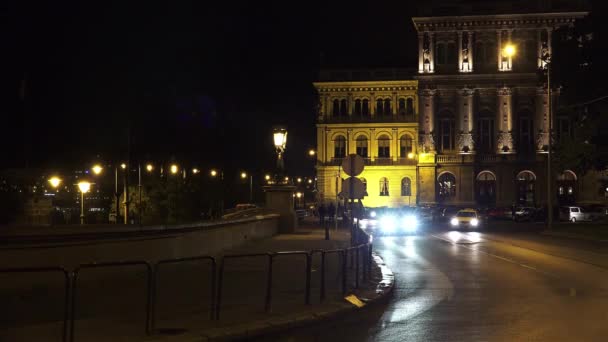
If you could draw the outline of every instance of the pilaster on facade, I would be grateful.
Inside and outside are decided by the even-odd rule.
[[[368,152],[370,157],[371,162],[375,162],[377,155],[377,140],[375,132],[375,128],[370,128],[370,151]]]
[[[458,31],[458,58],[459,72],[464,73],[469,73],[473,71],[472,64],[472,54],[471,49],[472,43],[472,32]]]
[[[424,32],[419,32],[418,36],[419,42],[419,73],[434,73],[434,33],[426,31]]]
[[[499,29],[497,32],[497,51],[498,71],[512,71],[512,56],[504,56],[504,50],[505,46],[511,42],[512,30]]]
[[[498,126],[497,153],[515,153],[512,133],[513,129],[512,97],[512,89],[507,87],[503,87],[498,89],[497,93],[498,97],[497,106],[498,104],[497,112],[498,116],[497,118]]]
[[[420,124],[422,129],[421,130],[423,133],[421,137],[421,144],[423,151],[428,152],[435,151],[435,147],[434,132],[435,128],[434,119],[434,108],[435,96],[438,91],[431,89],[424,89],[421,91],[422,105],[422,121]]]
[[[547,151],[549,140],[548,141],[549,133],[549,101],[547,88],[543,87],[537,87],[536,111],[536,115],[535,119],[534,126],[538,128],[536,138],[536,146],[537,152],[542,153]]]
[[[475,153],[473,134],[473,101],[474,89],[465,88],[460,91],[459,101],[458,122],[457,126],[458,128],[458,132],[457,145],[459,153]]]

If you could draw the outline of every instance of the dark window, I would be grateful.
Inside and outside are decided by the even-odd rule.
[[[519,122],[519,148],[518,148],[520,152],[529,152],[534,150],[534,138],[533,121],[530,117],[526,116],[521,116]]]
[[[340,102],[340,114],[341,116],[345,116],[348,115],[348,110],[347,101],[346,99],[342,99]]]
[[[443,65],[447,63],[446,49],[446,45],[443,43],[438,43],[436,47],[436,64],[439,65]]]
[[[401,115],[405,115],[406,113],[406,103],[405,99],[401,98],[398,102],[398,113]]]
[[[385,177],[384,177],[380,179],[379,190],[380,188],[379,195],[382,196],[389,196],[389,186],[388,179]]]
[[[392,114],[391,107],[391,100],[389,99],[385,99],[384,102],[384,115],[390,115]]]
[[[442,151],[449,151],[454,150],[455,146],[455,122],[453,118],[441,118],[440,121],[440,130],[439,135],[440,141],[440,147]]]
[[[404,177],[401,182],[401,196],[411,196],[411,182],[410,178],[406,177]]]
[[[383,115],[383,100],[381,99],[377,99],[376,102],[376,115]]]
[[[406,101],[406,114],[409,115],[413,115],[414,113],[413,99],[412,98],[408,98]]]
[[[477,136],[477,148],[480,152],[484,152],[488,153],[490,152],[494,152],[494,119],[486,117],[478,119]]]
[[[339,116],[340,111],[339,104],[339,100],[335,99],[334,101],[333,99],[332,114],[334,117]]]
[[[362,102],[362,115],[364,116],[368,116],[369,114],[369,100],[365,99]]]
[[[339,136],[335,139],[334,144],[334,158],[344,158],[346,153],[346,141],[345,137],[341,136]]]
[[[495,203],[496,199],[496,178],[492,173],[487,171],[483,171],[478,175],[476,184],[478,193],[477,196],[477,203],[487,205]]]
[[[572,137],[571,132],[571,130],[570,121],[568,117],[558,117],[557,120],[557,136],[558,140],[563,140],[568,139]]]
[[[447,64],[451,65],[452,66],[457,66],[457,53],[456,44],[454,43],[448,43],[447,46]]]
[[[441,199],[447,199],[456,196],[456,180],[454,175],[450,173],[444,173],[439,177],[438,182],[438,187],[439,195]]]
[[[404,158],[408,157],[409,153],[413,152],[413,142],[412,138],[406,135],[405,135],[400,138],[400,157]]]
[[[516,176],[518,195],[518,203],[523,204],[530,205],[534,205],[535,186],[535,182],[536,178],[532,172],[528,171],[522,171]]]
[[[383,135],[378,138],[378,157],[381,158],[390,158],[390,142],[391,142],[389,137],[385,135]]]
[[[354,113],[354,114],[360,116],[362,113],[362,108],[361,101],[362,100],[359,99],[355,100]]]
[[[367,158],[368,156],[368,141],[366,136],[360,135],[356,140],[356,154],[362,157]]]

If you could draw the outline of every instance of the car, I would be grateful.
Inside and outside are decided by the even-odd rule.
[[[464,209],[458,211],[450,220],[450,225],[455,228],[462,228],[475,229],[479,227],[481,221],[477,210],[468,208]]]
[[[562,206],[559,210],[559,220],[569,221],[573,223],[583,221],[592,221],[595,217],[594,213],[587,210],[582,207],[574,206]]]
[[[359,221],[360,228],[365,230],[372,235],[388,235],[411,234],[417,232],[418,228],[418,219],[416,218],[415,211],[411,209],[404,210],[387,208],[386,209],[372,210],[366,210],[365,214]]]
[[[489,219],[493,219],[500,220],[509,219],[509,220],[513,219],[512,210],[512,208],[508,207],[499,207],[497,208],[489,208],[486,213],[486,217]]]
[[[512,218],[516,221],[533,221],[536,219],[537,215],[537,209],[533,207],[518,207],[515,212],[515,216]]]

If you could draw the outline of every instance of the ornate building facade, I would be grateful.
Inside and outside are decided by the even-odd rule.
[[[552,31],[585,16],[585,12],[542,13],[423,17],[412,18],[418,37],[418,68],[408,75],[391,72],[368,73],[369,81],[359,81],[366,74],[338,73],[314,84],[319,94],[319,104],[317,130],[319,195],[323,201],[334,200],[340,189],[339,163],[343,157],[353,152],[366,158],[366,169],[361,176],[367,184],[368,197],[364,198],[364,204],[371,207],[434,204],[485,206],[503,206],[515,203],[539,207],[546,203],[546,172],[549,135],[549,105],[553,107],[553,139],[572,134],[569,119],[558,114],[559,88],[553,88],[549,100],[547,84],[539,83],[538,69],[545,67],[545,57],[552,53]],[[558,170],[553,174],[556,203],[596,202],[605,196],[595,174],[582,177],[569,170]],[[507,47],[516,49],[513,55],[505,53]]]

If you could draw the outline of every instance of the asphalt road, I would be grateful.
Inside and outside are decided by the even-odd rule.
[[[593,245],[593,252],[585,251],[585,258],[576,258],[576,250],[586,247],[579,242],[556,241],[550,238],[544,240],[535,234],[513,234],[513,242],[507,233],[496,234],[455,232],[445,230],[416,236],[380,237],[375,240],[375,248],[395,274],[396,282],[393,296],[388,303],[367,308],[358,315],[354,315],[319,326],[292,331],[279,336],[265,337],[265,341],[507,341],[606,341],[608,337],[608,269],[600,263],[594,263],[589,258],[608,259],[608,245],[603,248]],[[534,242],[535,249],[527,248],[526,241]],[[560,248],[569,248],[566,254],[560,257]],[[542,248],[546,245],[551,247],[546,254]]]

